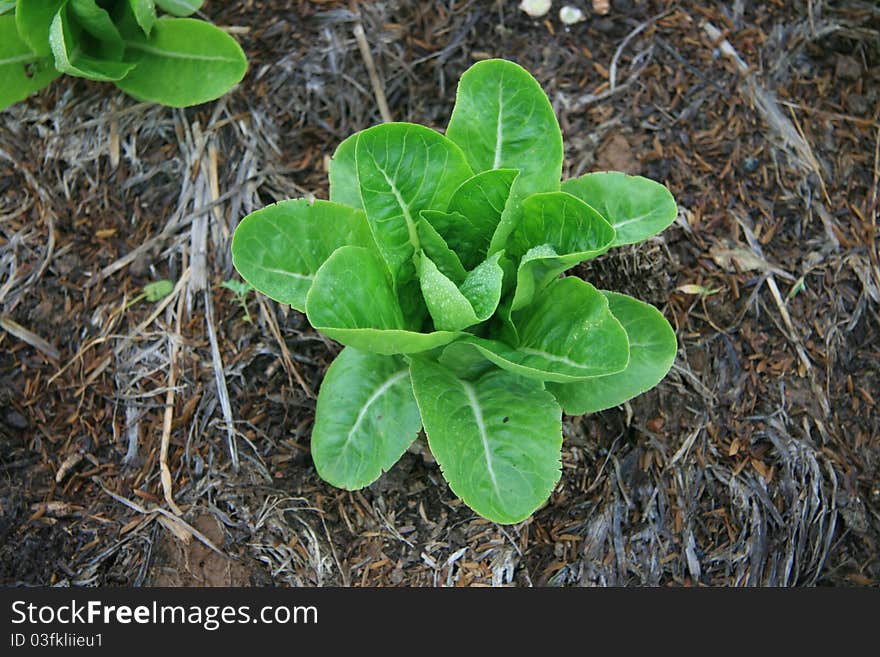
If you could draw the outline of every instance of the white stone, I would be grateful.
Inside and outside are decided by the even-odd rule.
[[[561,22],[567,25],[572,25],[585,20],[585,16],[581,9],[569,5],[565,5],[560,9],[559,16]]]
[[[552,2],[551,0],[522,0],[519,8],[530,16],[535,18],[543,16],[547,14],[551,8]]]

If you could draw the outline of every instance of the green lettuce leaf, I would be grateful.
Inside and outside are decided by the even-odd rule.
[[[510,196],[512,186],[519,172],[512,169],[497,169],[482,172],[467,180],[457,189],[450,200],[447,213],[435,216],[432,220],[432,224],[460,257],[466,267],[473,268],[487,257],[493,236],[497,230]]]
[[[247,60],[238,43],[224,31],[206,22],[197,19],[163,17],[156,21],[149,39],[140,34],[130,36],[126,42],[126,56],[136,60],[137,66],[125,78],[115,83],[120,89],[139,100],[155,102],[174,107],[185,107],[218,99],[242,80],[247,70]]]
[[[357,132],[343,140],[338,146],[330,162],[329,171],[329,197],[331,201],[347,205],[354,208],[363,208],[358,181],[356,157],[356,146],[360,133]]]
[[[522,376],[543,381],[570,382],[620,372],[626,367],[629,359],[629,347],[626,331],[611,312],[606,298],[591,285],[577,278],[569,277],[555,282],[544,291],[535,302],[512,316],[519,340],[517,347],[495,340],[471,338],[467,341],[497,366]]]
[[[97,41],[95,50],[101,57],[113,60],[120,60],[125,48],[122,36],[111,18],[110,14],[94,0],[69,0],[68,6],[72,18],[77,22],[84,32]]]
[[[525,199],[523,221],[510,237],[511,253],[522,256],[517,272],[516,290],[511,309],[515,311],[531,302],[537,292],[565,271],[583,261],[600,255],[609,249],[614,239],[614,230],[596,210],[572,195],[562,192],[538,193]]]
[[[157,19],[157,14],[154,0],[128,0],[129,7],[136,22],[146,36],[150,36],[153,27]]]
[[[363,212],[340,204],[320,200],[310,203],[303,198],[270,205],[244,218],[234,234],[232,247],[233,264],[244,279],[256,289],[273,299],[305,312],[307,295],[318,269],[337,248],[350,245],[376,249]]]
[[[155,0],[156,4],[166,12],[178,17],[188,17],[200,9],[204,3],[204,0]]]
[[[309,321],[319,331],[343,344],[362,350],[385,355],[415,353],[440,347],[460,337],[460,333],[443,331],[420,333],[409,329],[392,285],[386,264],[374,250],[355,246],[345,246],[336,250],[318,270],[306,298],[306,310]]]
[[[447,214],[437,211],[423,211],[419,214],[423,217],[417,223],[417,231],[423,252],[432,260],[443,274],[457,284],[461,283],[467,275],[467,271],[461,261],[457,253],[450,248],[445,240],[437,231],[431,222],[436,216]]]
[[[551,395],[537,382],[521,378],[501,370],[492,370],[473,381],[461,379],[440,364],[413,357],[411,364],[413,388],[431,450],[453,492],[479,514],[495,522],[506,524],[522,521],[544,503],[561,477],[561,410]]]
[[[619,172],[595,172],[562,183],[562,190],[580,198],[598,211],[614,227],[616,234],[612,246],[618,246],[642,241],[662,231],[674,222],[677,215],[677,207],[673,196],[664,185],[643,177],[629,175]]]
[[[623,294],[604,291],[611,311],[620,322],[628,335],[630,355],[627,367],[621,372],[580,382],[563,384],[548,383],[548,388],[559,401],[567,413],[574,415],[595,412],[616,406],[654,387],[665,377],[671,367],[677,353],[677,343],[674,331],[662,314],[653,306]]]
[[[65,6],[68,0],[43,0],[39,1],[25,0],[17,3],[15,10],[15,19],[19,36],[29,47],[32,52],[41,57],[48,57],[54,55],[49,40],[50,28],[55,17],[61,8]]]
[[[83,50],[82,43],[85,38],[84,30],[72,17],[69,5],[60,9],[53,19],[49,31],[49,41],[53,55],[56,69],[68,75],[99,81],[119,81],[131,72],[134,67],[133,63],[93,56]]]
[[[540,85],[525,69],[510,61],[495,59],[476,63],[462,75],[458,87],[456,101],[446,135],[461,147],[475,173],[496,169],[514,169],[520,172],[511,187],[509,198],[490,244],[489,254],[506,248],[507,238],[519,222],[522,213],[521,200],[532,193],[559,190],[563,155],[563,148],[561,132],[550,102]]]
[[[319,476],[334,486],[354,490],[368,485],[393,466],[417,436],[421,428],[420,412],[414,398],[407,364],[399,357],[377,355],[346,347],[332,363],[325,376],[319,392],[311,441],[311,452]]]
[[[423,126],[405,123],[385,123],[362,131],[356,143],[357,176],[364,209],[380,250],[391,272],[395,287],[417,278],[415,258],[421,248],[416,224],[422,210],[445,209],[452,194],[461,183],[473,174],[458,147],[440,134]]]
[[[502,286],[503,272],[498,260],[504,253],[498,252],[466,275],[462,283],[458,285],[442,273],[427,255],[421,255],[419,271],[421,288],[427,307],[437,329],[448,331],[459,331],[487,320],[494,312],[500,300]]]
[[[47,86],[61,74],[54,67],[51,57],[42,57],[32,52],[26,43],[19,38],[14,16],[7,14],[0,17],[0,81],[0,110],[27,97],[33,93]]]

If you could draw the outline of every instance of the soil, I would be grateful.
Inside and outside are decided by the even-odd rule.
[[[876,238],[880,176],[880,11],[872,2],[716,3],[617,0],[607,3],[575,2],[587,20],[566,28],[554,10],[540,20],[526,16],[515,1],[274,2],[207,2],[202,16],[233,31],[250,58],[249,74],[237,89],[217,102],[180,111],[135,102],[108,86],[67,77],[0,116],[0,583],[23,585],[357,585],[388,586],[575,585],[876,586],[880,579],[880,330],[880,274]],[[444,129],[460,74],[477,59],[503,56],[524,65],[543,84],[558,114],[566,145],[565,177],[610,167],[665,182],[681,206],[677,224],[643,245],[621,248],[574,271],[600,287],[631,293],[658,306],[676,329],[680,348],[674,369],[658,387],[618,409],[564,420],[563,478],[546,505],[526,522],[505,528],[477,517],[450,492],[429,454],[409,453],[375,484],[359,492],[339,491],[318,479],[308,453],[315,392],[339,347],[313,331],[302,315],[253,293],[241,301],[221,283],[236,278],[229,254],[229,239],[241,216],[278,199],[327,195],[326,161],[343,137],[382,120],[353,28],[362,25],[393,118]],[[175,292],[160,302],[132,301],[147,283],[162,279],[174,281]],[[163,459],[170,476],[169,496],[162,484]]]

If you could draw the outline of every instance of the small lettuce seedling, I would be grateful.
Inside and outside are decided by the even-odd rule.
[[[560,277],[565,271],[614,247],[646,239],[672,224],[678,210],[667,188],[645,178],[614,172],[592,173],[560,183],[564,149],[559,125],[540,84],[512,61],[490,60],[475,64],[460,79],[456,103],[445,136],[424,126],[389,122],[356,133],[339,144],[330,166],[330,201],[290,200],[271,205],[244,218],[235,232],[232,248],[235,267],[246,281],[270,297],[305,313],[315,329],[346,346],[327,370],[318,398],[310,449],[319,475],[331,484],[348,489],[364,488],[391,467],[424,428],[430,448],[452,490],[477,513],[500,524],[522,521],[546,501],[561,475],[561,413],[582,414],[616,406],[656,385],[669,371],[677,350],[675,334],[658,309],[623,294],[599,290],[579,277]]]
[[[246,58],[237,42],[222,30],[204,21],[187,18],[201,7],[203,0],[19,0],[15,2],[0,2],[0,110],[47,86],[61,74],[101,81],[109,81],[136,99],[177,107],[189,106],[213,100],[223,95],[243,78],[247,68]],[[159,17],[157,7],[172,15]]]
[[[230,290],[233,294],[235,299],[239,304],[245,314],[244,322],[252,323],[252,319],[249,312],[247,304],[247,298],[253,288],[249,283],[231,279],[221,283],[221,287]]]

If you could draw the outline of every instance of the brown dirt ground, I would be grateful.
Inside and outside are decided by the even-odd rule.
[[[235,30],[252,63],[244,84],[220,102],[182,111],[139,104],[106,86],[68,78],[0,115],[0,582],[9,584],[132,585],[876,585],[880,580],[880,356],[877,224],[880,171],[880,11],[872,2],[683,2],[614,0],[604,17],[580,0],[588,20],[566,29],[554,12],[537,21],[522,14],[516,1],[362,2],[356,14],[347,2],[207,2],[206,17]],[[619,409],[566,420],[563,477],[548,504],[525,523],[505,528],[478,518],[452,496],[431,460],[413,452],[370,488],[351,494],[318,479],[308,455],[314,396],[338,347],[315,333],[301,315],[251,294],[245,310],[220,283],[233,277],[228,242],[239,218],[273,200],[305,195],[327,197],[325,161],[342,137],[379,121],[374,95],[352,29],[362,23],[393,117],[444,128],[459,75],[478,58],[514,58],[541,80],[558,113],[566,142],[566,175],[613,167],[664,181],[681,204],[680,220],[657,240],[611,253],[577,272],[597,284],[641,297],[659,306],[677,329],[680,349],[675,368],[659,387]],[[127,305],[147,282],[166,277],[179,285],[164,302]],[[170,411],[166,465],[179,518],[164,496],[160,461],[166,406]]]

